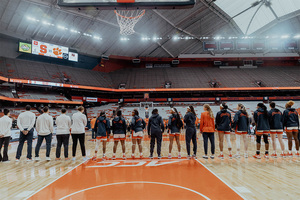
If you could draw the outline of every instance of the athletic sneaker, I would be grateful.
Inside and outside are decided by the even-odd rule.
[[[214,156],[212,155],[209,157],[212,159],[214,159]]]
[[[234,158],[240,158],[240,154],[236,154],[235,153]]]
[[[203,157],[204,159],[208,159],[208,156],[204,155]]]
[[[229,154],[229,158],[232,159],[233,158],[232,154]]]
[[[52,159],[50,157],[46,157],[46,161],[50,161]]]
[[[279,155],[281,156],[280,157],[286,158],[287,155],[284,153]]]
[[[140,159],[143,159],[143,155],[140,155]]]
[[[5,160],[7,161],[2,161],[2,163],[9,163],[11,161],[9,160]]]
[[[126,160],[126,156],[124,154],[122,158],[124,160]]]
[[[191,156],[195,159],[197,159],[197,158],[196,154],[194,154]]]
[[[258,154],[256,154],[252,157],[256,159],[261,159],[261,156]]]
[[[83,160],[84,162],[89,160],[90,158],[86,156],[82,158],[84,159]]]
[[[102,162],[103,161],[107,160],[106,156],[103,156],[102,158]]]
[[[168,158],[169,159],[173,158],[172,157],[169,153]]]
[[[269,154],[265,154],[264,157],[264,158],[268,159],[269,158]]]
[[[295,155],[296,157],[300,157],[300,153],[299,155],[298,151]]]
[[[178,159],[181,159],[181,154],[179,154],[178,157]]]
[[[91,159],[91,160],[96,161],[97,159],[96,155],[95,157],[94,155]]]
[[[116,156],[114,154],[111,159],[114,160],[116,159]]]
[[[277,158],[277,154],[276,153],[272,153],[274,154],[271,154],[272,159],[273,158]]]
[[[66,161],[70,160],[70,158],[65,158],[65,162]]]
[[[289,157],[293,157],[293,154],[292,153],[288,153],[287,156]]]
[[[244,158],[248,158],[248,154],[246,152],[244,155]]]
[[[217,157],[220,159],[224,159],[224,155],[221,155],[221,154]]]
[[[72,161],[76,161],[76,157],[74,157],[73,156]]]
[[[17,162],[18,162],[21,160],[19,159],[14,160]]]
[[[61,160],[61,158],[55,158],[55,161],[57,161]]]
[[[161,159],[162,158],[160,154],[158,157],[158,159]]]
[[[41,159],[39,157],[35,157],[35,161],[40,161]]]
[[[33,160],[28,158],[26,158],[28,159],[25,161],[30,162]]]
[[[189,156],[188,154],[187,159],[189,159],[190,161],[191,157],[190,154]]]
[[[135,159],[135,157],[132,153],[131,158],[134,159]]]
[[[151,155],[150,154],[149,159],[153,159],[153,155]]]

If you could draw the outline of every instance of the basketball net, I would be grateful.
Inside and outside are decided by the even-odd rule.
[[[140,10],[136,9],[138,10],[116,10],[114,11],[117,17],[117,20],[120,27],[120,34],[123,35],[130,35],[134,33],[135,33],[134,28],[135,24],[144,16],[145,12],[145,10]]]

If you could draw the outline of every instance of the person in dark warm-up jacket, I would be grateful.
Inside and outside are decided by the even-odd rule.
[[[230,139],[231,121],[231,116],[230,112],[227,111],[228,107],[225,103],[222,103],[220,106],[220,111],[217,113],[216,117],[215,122],[218,132],[219,136],[219,140],[220,154],[218,157],[221,159],[224,159],[223,151],[224,135],[226,140],[229,152],[229,158],[232,158],[232,156],[231,152],[232,148]]]
[[[268,112],[266,106],[262,103],[258,103],[257,105],[257,109],[254,113],[254,120],[256,124],[256,135],[257,149],[256,153],[253,157],[257,159],[261,159],[260,154],[261,141],[261,137],[262,135],[264,140],[265,146],[265,153],[264,157],[267,158],[269,157],[268,149],[269,149],[268,135],[270,131],[269,121],[268,116]]]
[[[197,139],[195,122],[196,120],[196,114],[193,106],[189,106],[187,109],[187,112],[185,116],[184,117],[184,121],[186,125],[186,137],[185,135],[186,143],[186,147],[188,156],[188,159],[191,159],[190,150],[190,143],[192,139],[193,145],[193,156],[196,160],[197,146]]]
[[[127,127],[125,119],[122,116],[122,111],[120,110],[117,111],[117,115],[112,121],[112,128],[114,139],[113,155],[112,159],[116,159],[116,158],[115,154],[117,149],[118,143],[120,141],[122,148],[123,157],[124,161],[126,159],[125,152],[125,143]]]
[[[144,136],[144,132],[142,131],[146,128],[146,124],[145,122],[139,115],[139,114],[138,110],[134,109],[132,113],[132,119],[130,125],[130,126],[132,130],[132,156],[133,160],[135,158],[134,153],[135,155],[136,144],[137,142],[140,154],[140,159],[144,158],[143,157],[142,148],[142,140]]]
[[[271,157],[277,158],[276,147],[276,133],[280,144],[282,152],[280,155],[282,157],[286,157],[284,144],[283,141],[283,129],[282,118],[282,114],[280,110],[274,107],[277,105],[273,102],[272,102],[269,104],[271,109],[268,113],[269,122],[270,126],[270,133],[272,141],[273,151],[274,151],[272,155],[271,153]]]
[[[148,156],[152,159],[153,157],[153,153],[155,144],[155,140],[156,138],[157,145],[157,149],[158,159],[162,158],[161,157],[161,150],[162,134],[164,131],[164,124],[162,118],[158,113],[158,111],[159,110],[155,109],[152,111],[152,115],[149,120],[147,130],[148,128],[148,134],[151,139],[150,144],[150,156]]]
[[[106,160],[106,155],[105,157],[106,149],[106,145],[109,133],[110,133],[110,123],[109,119],[106,118],[105,112],[101,112],[99,117],[96,119],[94,129],[96,140],[95,150],[95,154],[92,160],[97,160],[97,154],[100,144],[101,140],[102,141],[103,147],[103,153],[102,160]]]
[[[298,113],[295,108],[292,108],[293,104],[294,106],[294,101],[290,101],[286,103],[286,109],[283,113],[283,127],[285,128],[288,139],[288,146],[289,150],[288,155],[289,157],[293,157],[292,150],[292,138],[294,138],[296,150],[296,156],[299,157],[299,140],[298,136],[299,124],[299,118]]]

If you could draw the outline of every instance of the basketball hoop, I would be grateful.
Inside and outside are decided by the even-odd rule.
[[[135,24],[142,18],[145,13],[145,10],[117,10],[113,11],[116,13],[118,23],[120,27],[120,34],[123,35],[130,35],[134,33],[135,33],[134,28]]]

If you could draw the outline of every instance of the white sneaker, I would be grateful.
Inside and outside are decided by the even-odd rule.
[[[5,161],[1,162],[3,163],[9,163],[11,161],[9,160]]]
[[[46,157],[46,161],[50,161],[52,159],[50,157]]]
[[[83,161],[86,161],[90,159],[89,157],[83,157]]]
[[[73,156],[72,161],[76,161],[76,157],[74,157]]]
[[[15,162],[20,162],[20,159],[16,159]]]
[[[240,158],[240,154],[236,154],[235,153],[234,158]]]
[[[35,161],[40,161],[41,159],[39,157],[35,157]]]
[[[27,162],[31,162],[33,160],[28,158],[27,157]]]

